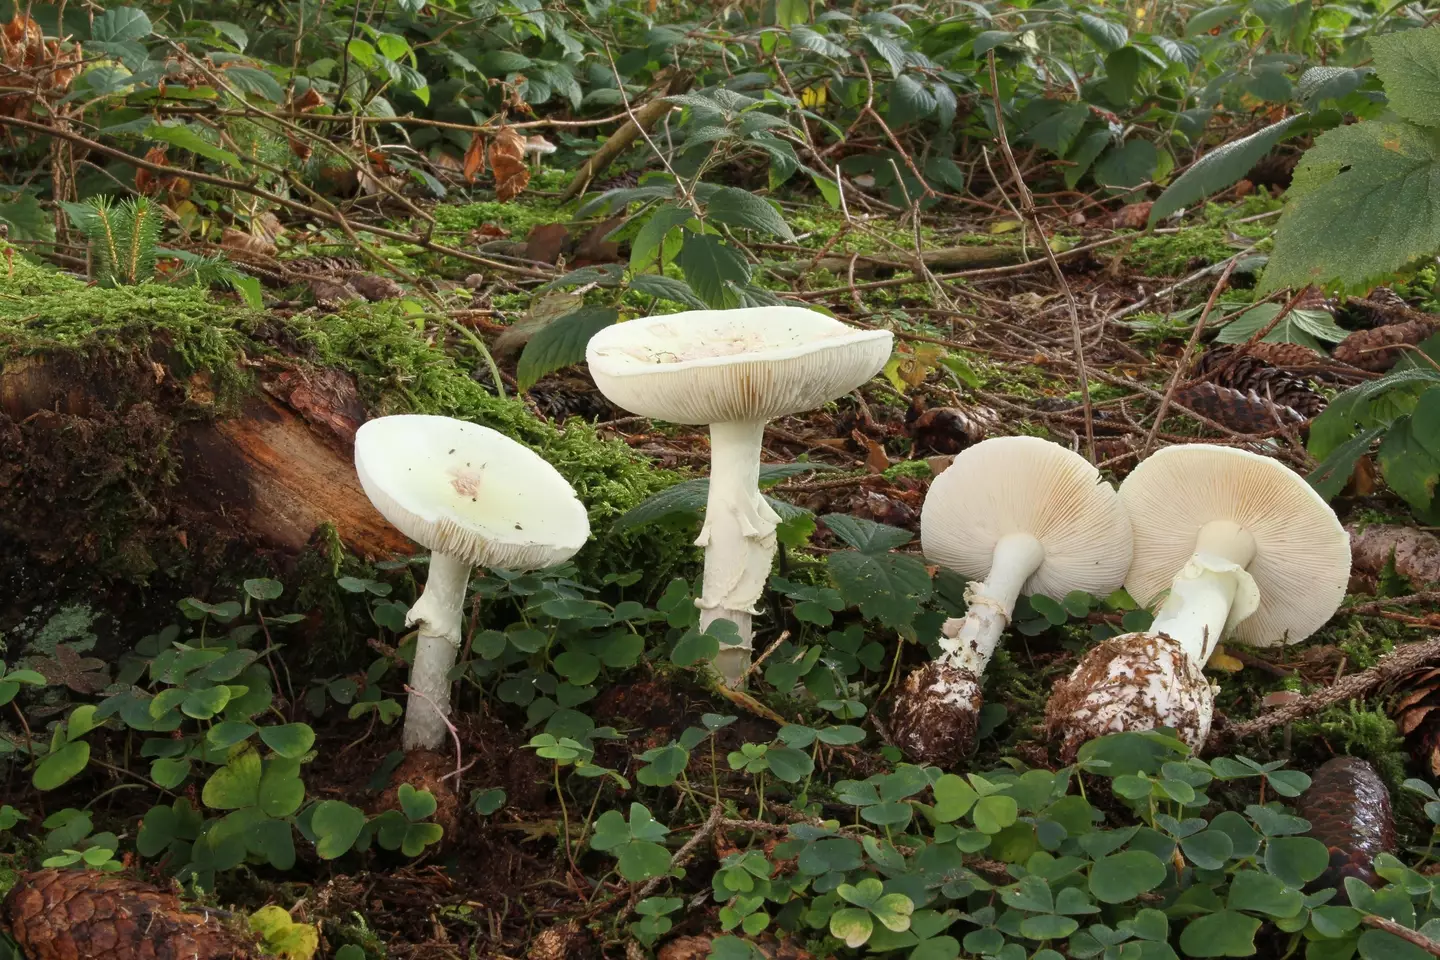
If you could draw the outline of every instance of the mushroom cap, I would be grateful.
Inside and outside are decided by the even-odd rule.
[[[1133,561],[1125,584],[1135,601],[1149,606],[1167,588],[1189,561],[1201,530],[1207,523],[1229,521],[1244,529],[1254,539],[1255,555],[1245,567],[1259,589],[1259,608],[1235,626],[1234,635],[1241,642],[1260,647],[1300,642],[1328,621],[1343,600],[1351,567],[1349,538],[1332,509],[1304,479],[1274,459],[1234,448],[1200,444],[1167,447],[1151,455],[1131,472],[1119,489],[1134,530]]]
[[[1077,589],[1103,596],[1119,588],[1131,563],[1131,525],[1115,491],[1085,458],[1055,443],[1031,436],[990,438],[959,453],[949,467],[932,481],[921,512],[921,543],[926,557],[975,581],[988,577],[996,543],[1009,534],[1030,534],[1042,543],[1044,559],[1020,592],[1058,597]]]
[[[371,419],[357,430],[354,455],[360,483],[376,509],[406,536],[437,553],[453,556],[474,565],[514,570],[538,569],[555,565],[574,555],[590,536],[587,512],[564,477],[534,451],[490,428],[443,416],[397,415]]]
[[[816,408],[859,387],[881,370],[891,355],[893,339],[891,332],[858,330],[823,314],[803,308],[783,306],[687,312],[633,320],[604,328],[587,345],[587,361],[597,386],[612,403],[636,414],[674,423],[694,425],[762,421]]]

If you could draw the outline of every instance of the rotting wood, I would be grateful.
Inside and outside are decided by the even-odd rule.
[[[350,459],[343,413],[328,423],[316,416],[314,390],[298,392],[282,372],[267,390],[257,389],[243,399],[237,411],[204,415],[203,408],[213,400],[199,382],[186,385],[191,411],[174,425],[174,453],[179,459],[176,483],[168,490],[176,516],[156,516],[156,522],[177,524],[194,550],[206,533],[292,554],[303,550],[321,524],[332,524],[345,545],[366,558],[413,553],[417,549],[374,510],[359,483]],[[10,360],[0,370],[0,413],[19,429],[51,420],[56,430],[79,429],[90,417],[124,413],[123,408],[147,401],[134,400],[133,386],[151,377],[157,410],[166,408],[161,385],[179,393],[172,371],[150,358],[137,358],[118,374],[123,386],[104,377],[86,376],[66,360],[35,355]],[[292,407],[270,393],[307,398]]]

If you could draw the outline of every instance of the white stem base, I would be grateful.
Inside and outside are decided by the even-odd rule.
[[[705,521],[696,543],[706,551],[702,592],[696,603],[701,611],[700,629],[717,619],[731,619],[739,628],[741,644],[722,649],[715,664],[729,685],[738,687],[748,669],[753,641],[752,619],[768,578],[777,548],[775,531],[780,519],[759,491],[758,477],[764,422],[715,424],[711,426],[712,462]]]
[[[451,685],[447,675],[455,662],[460,644],[463,608],[469,581],[470,565],[448,555],[435,553],[431,555],[429,576],[419,599],[407,614],[406,625],[419,625],[414,661],[411,667],[409,685],[413,691],[408,697],[402,741],[403,750],[434,750],[442,745],[447,735]]]
[[[995,546],[990,572],[984,582],[970,584],[966,589],[967,612],[963,620],[949,619],[942,628],[942,657],[948,665],[972,673],[977,679],[982,676],[1008,623],[1023,586],[1044,561],[1044,550],[1039,541],[1029,534],[1011,534],[1001,539]]]

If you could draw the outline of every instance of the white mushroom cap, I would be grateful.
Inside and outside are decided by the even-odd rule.
[[[1076,589],[1103,596],[1120,587],[1131,559],[1131,524],[1114,490],[1083,457],[1055,443],[1031,436],[991,438],[966,449],[932,482],[921,513],[922,548],[926,557],[975,581],[988,577],[997,542],[1010,534],[1028,534],[1039,540],[1045,557],[1020,592],[1058,597]]]
[[[1332,616],[1344,597],[1351,566],[1349,538],[1331,508],[1304,479],[1274,459],[1233,448],[1201,444],[1166,447],[1144,460],[1122,483],[1119,494],[1134,527],[1134,557],[1125,585],[1136,601],[1148,605],[1167,589],[1200,546],[1201,529],[1214,522],[1221,531],[1233,523],[1253,539],[1255,557],[1244,565],[1260,591],[1257,610],[1234,625],[1236,639],[1258,647],[1300,642],[1318,629]]]
[[[628,321],[603,329],[588,342],[587,361],[597,386],[610,401],[633,413],[669,422],[693,425],[762,421],[812,409],[852,391],[878,373],[891,356],[893,339],[891,332],[858,330],[818,312],[803,308],[782,306],[715,311],[692,311]]]
[[[534,155],[549,155],[554,153],[559,149],[556,145],[548,140],[542,134],[535,134],[525,140],[525,152]]]
[[[358,429],[355,442],[355,464],[362,487],[378,511],[405,535],[435,552],[450,555],[472,565],[513,570],[539,569],[555,565],[574,555],[589,537],[588,514],[565,479],[535,452],[491,428],[442,416],[398,415],[369,420]]]

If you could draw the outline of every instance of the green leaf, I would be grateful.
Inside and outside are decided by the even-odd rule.
[[[422,821],[433,815],[437,807],[437,802],[430,790],[418,790],[408,783],[402,783],[398,789],[397,794],[402,811],[409,820],[413,822]]]
[[[707,214],[711,219],[730,225],[773,235],[794,243],[795,237],[790,227],[769,201],[748,191],[731,187],[721,187],[709,197],[706,207]]]
[[[1224,957],[1246,957],[1255,955],[1254,935],[1262,924],[1260,920],[1232,910],[1223,910],[1197,919],[1186,926],[1180,936],[1180,947],[1186,956],[1197,958]]]
[[[1329,864],[1329,853],[1324,843],[1312,837],[1294,836],[1271,838],[1266,844],[1265,861],[1267,870],[1290,886],[1298,888],[1320,876]]]
[[[258,802],[262,765],[259,753],[254,749],[247,746],[229,760],[225,766],[215,771],[206,782],[202,792],[202,800],[208,808],[223,810],[229,810],[252,806]]]
[[[979,798],[977,793],[967,782],[957,775],[947,773],[942,775],[932,786],[935,801],[934,808],[934,818],[941,823],[953,822],[966,814],[975,804]]]
[[[909,73],[901,73],[890,87],[889,119],[892,124],[897,127],[924,119],[934,113],[938,104],[937,97]]]
[[[284,588],[283,584],[276,580],[267,578],[246,579],[242,585],[247,595],[256,600],[265,601],[277,599],[283,594]]]
[[[829,530],[850,546],[861,552],[871,554],[882,554],[911,542],[914,536],[910,531],[846,514],[826,514],[819,518]]]
[[[1297,166],[1290,190],[1291,200],[1276,230],[1273,253],[1261,282],[1262,292],[1314,283],[1336,283],[1356,289],[1440,248],[1440,219],[1423,213],[1440,201],[1440,143],[1430,131],[1408,124],[1377,120],[1338,127],[1321,134]]]
[[[1079,928],[1079,923],[1074,919],[1053,914],[1043,914],[1041,915],[1028,917],[1020,922],[1019,929],[1022,935],[1030,939],[1041,940],[1061,939],[1067,937]]]
[[[279,755],[286,758],[297,759],[305,755],[312,748],[315,738],[315,733],[309,725],[302,723],[293,723],[282,725],[260,728],[260,739]]]
[[[620,532],[655,522],[678,513],[698,514],[705,506],[708,498],[709,479],[682,481],[651,496],[626,512],[615,523],[612,530]],[[765,487],[796,475],[831,468],[823,464],[799,462],[780,464],[761,464],[759,473],[760,487]],[[800,515],[805,512],[786,503],[771,499],[770,504],[783,517]]]
[[[1231,909],[1246,910],[1279,918],[1295,917],[1303,907],[1304,899],[1299,890],[1287,887],[1285,882],[1278,877],[1256,870],[1240,870],[1233,876],[1228,894],[1228,904]]]
[[[870,908],[872,914],[887,929],[893,932],[902,932],[909,929],[914,908],[913,900],[903,894],[891,893],[880,897]]]
[[[296,812],[304,801],[304,785],[299,775],[299,761],[280,758],[272,758],[266,762],[257,797],[257,805],[260,811],[270,817],[281,818],[290,816]]]
[[[680,279],[660,274],[640,274],[632,277],[630,287],[632,291],[683,304],[698,309],[704,309],[707,305],[697,297],[686,282]]]
[[[140,40],[150,35],[153,29],[151,21],[145,13],[139,9],[131,7],[117,7],[106,11],[95,17],[91,26],[92,40],[108,43],[117,43]]]
[[[1396,422],[1385,435],[1376,454],[1376,459],[1387,484],[1418,512],[1428,510],[1433,502],[1437,485],[1440,481],[1440,451],[1425,443],[1423,437],[1417,436],[1416,421],[1410,416]],[[1432,390],[1424,396],[1440,393]]]
[[[1319,341],[1340,342],[1349,333],[1337,326],[1329,313],[1321,310],[1293,309],[1262,339],[1266,343],[1298,343],[1323,353],[1323,347]],[[1263,303],[1249,309],[1223,327],[1216,336],[1217,342],[1229,344],[1244,343],[1260,330],[1269,325],[1284,307],[1279,303]]]
[[[1106,129],[1097,129],[1088,134],[1067,158],[1069,164],[1064,171],[1064,180],[1068,188],[1073,189],[1090,169],[1095,160],[1111,143],[1111,133]]]
[[[519,390],[527,390],[543,376],[564,367],[583,362],[588,341],[599,331],[614,324],[619,318],[615,308],[587,305],[548,324],[534,334],[525,347],[518,362],[516,374]]]
[[[867,910],[856,908],[844,908],[834,912],[830,918],[829,928],[831,935],[842,941],[849,947],[853,949],[863,946],[873,934],[874,924],[871,915]]]
[[[1123,903],[1151,890],[1158,886],[1164,881],[1166,874],[1165,864],[1151,853],[1135,850],[1131,850],[1108,855],[1096,861],[1090,872],[1089,887],[1091,894],[1103,903]]]
[[[243,163],[238,156],[207,141],[191,127],[183,124],[171,125],[153,124],[145,130],[143,136],[149,139],[161,141],[230,167],[239,168],[243,167]]]
[[[90,745],[84,741],[71,741],[48,754],[40,761],[33,774],[32,783],[39,790],[46,791],[54,789],[64,784],[82,771],[86,766],[90,757]]]
[[[1136,136],[1119,147],[1110,149],[1096,165],[1094,172],[1096,181],[1107,187],[1118,188],[1135,187],[1151,179],[1159,160],[1159,154],[1152,142]]]
[[[639,275],[657,267],[662,253],[662,242],[673,237],[673,244],[667,243],[668,252],[673,258],[682,240],[677,228],[693,219],[694,213],[690,208],[668,203],[655,209],[641,226],[632,242],[629,266],[633,274]]]
[[[1018,816],[1018,806],[1014,798],[1002,795],[992,795],[979,798],[972,811],[972,818],[977,829],[986,834],[995,834],[1015,823]]]
[[[1358,954],[1364,960],[1431,960],[1433,954],[1384,931],[1371,929],[1361,933],[1357,943]]]
[[[317,805],[309,826],[317,837],[316,850],[321,859],[335,859],[351,849],[365,825],[365,817],[362,811],[342,801],[328,800]]]
[[[766,755],[770,770],[776,778],[788,783],[797,783],[813,772],[814,764],[809,754],[793,747],[771,747]]]
[[[690,287],[706,304],[717,309],[732,307],[739,301],[731,286],[741,286],[749,282],[750,268],[744,256],[715,236],[696,234],[684,229],[684,243],[677,261]]]
[[[189,774],[191,769],[191,763],[189,759],[183,758],[159,758],[152,762],[150,775],[152,780],[161,787],[165,789],[173,789],[181,784]]]
[[[1133,90],[1138,78],[1142,60],[1138,50],[1130,46],[1125,46],[1108,54],[1105,60],[1105,73],[1104,90],[1107,98],[1118,107],[1128,104]],[[1149,141],[1131,141],[1147,143]]]
[[[858,606],[864,615],[892,627],[908,626],[919,612],[920,604],[930,597],[932,590],[931,578],[923,562],[913,556],[894,554],[876,555],[849,550],[830,554],[827,564],[828,570],[847,605]]]
[[[1222,868],[1234,851],[1234,845],[1230,836],[1222,830],[1206,829],[1181,840],[1181,847],[1185,856],[1199,868],[1212,870]]]
[[[1128,32],[1123,24],[1108,20],[1086,13],[1081,13],[1075,25],[1105,53],[1111,53],[1125,46],[1129,39]]]
[[[669,871],[670,853],[664,846],[650,841],[632,840],[623,847],[619,857],[617,868],[621,876],[632,882],[638,882],[655,877],[665,876]]]
[[[1385,84],[1385,91],[1390,109],[1406,119],[1427,127],[1440,127],[1440,29],[1403,29],[1370,39],[1370,45],[1378,74]]]
[[[1200,9],[1186,22],[1186,35],[1191,36],[1207,33],[1214,28],[1238,16],[1244,8],[1237,4],[1229,4]]]
[[[1231,186],[1242,178],[1278,143],[1302,131],[1291,133],[1290,129],[1306,115],[1296,114],[1268,126],[1253,134],[1225,144],[1203,156],[1165,189],[1152,207],[1148,222],[1152,226],[1179,210]]]

